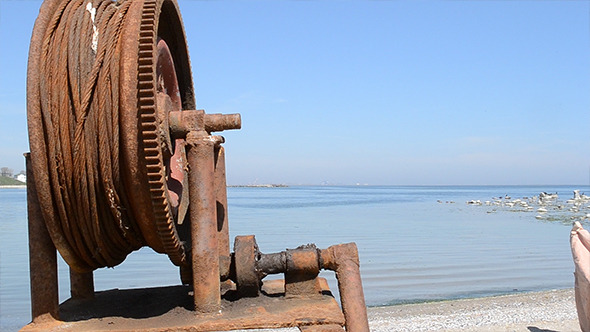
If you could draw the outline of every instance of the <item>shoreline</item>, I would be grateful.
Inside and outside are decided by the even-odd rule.
[[[566,289],[504,295],[488,297],[410,304],[405,304],[383,307],[372,307],[368,308],[369,323],[372,331],[376,332],[385,331],[464,331],[470,332],[481,331],[558,331],[562,332],[575,331],[580,331],[575,304],[574,289]]]
[[[25,189],[26,187],[26,185],[0,185],[0,189]]]

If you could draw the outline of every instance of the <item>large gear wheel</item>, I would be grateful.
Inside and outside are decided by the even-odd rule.
[[[157,252],[166,253],[174,264],[179,266],[187,264],[183,235],[189,232],[181,230],[186,213],[188,201],[188,193],[184,144],[182,139],[173,140],[170,135],[167,120],[168,112],[174,110],[195,109],[194,93],[184,31],[176,2],[167,0],[134,1],[129,10],[130,19],[124,30],[124,38],[126,45],[122,49],[122,88],[125,92],[125,99],[121,106],[123,134],[123,158],[128,174],[125,178],[129,180],[125,187],[132,191],[129,195],[134,213],[147,244]]]

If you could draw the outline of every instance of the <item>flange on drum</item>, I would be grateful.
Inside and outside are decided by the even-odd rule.
[[[306,246],[274,254],[260,254],[253,236],[236,238],[235,253],[230,253],[229,244],[223,137],[211,133],[241,127],[240,114],[208,114],[196,108],[190,64],[183,27],[177,3],[171,0],[130,0],[126,1],[94,0],[45,0],[42,5],[31,39],[27,87],[27,106],[30,152],[27,156],[28,192],[32,305],[33,321],[24,330],[51,328],[46,323],[77,321],[58,328],[142,330],[158,326],[180,330],[206,331],[289,326],[298,326],[302,329],[363,331],[368,331],[356,246],[352,244],[334,246],[324,250]],[[99,268],[117,266],[131,252],[144,246],[167,255],[179,269],[183,286],[177,286],[178,302],[183,304],[190,291],[193,300],[185,319],[117,320],[106,326],[87,317],[104,303],[125,302],[128,296],[115,292],[94,292],[93,271]],[[72,298],[58,307],[57,297],[56,248],[69,266]],[[336,271],[342,300],[341,312],[318,272],[322,268]],[[269,273],[285,273],[285,281],[262,282]],[[156,289],[143,289],[144,295],[159,296]],[[252,305],[259,309],[254,315],[251,310]]]

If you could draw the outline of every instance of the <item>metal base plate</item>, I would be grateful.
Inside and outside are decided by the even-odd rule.
[[[225,291],[221,305],[222,309],[220,313],[207,315],[196,314],[192,309],[193,304],[192,293],[188,286],[176,286],[140,289],[97,291],[94,299],[85,301],[69,299],[60,305],[60,321],[54,320],[38,323],[32,323],[24,327],[21,331],[225,331],[239,329],[298,327],[318,325],[344,325],[344,317],[340,308],[331,293],[324,278],[319,278],[323,293],[310,298],[285,298],[284,293],[284,280],[265,280],[261,296],[254,298],[231,299],[237,294],[231,287]]]

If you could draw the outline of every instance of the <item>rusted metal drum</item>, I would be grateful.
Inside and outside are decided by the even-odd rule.
[[[184,221],[188,212],[188,181],[185,143],[182,138],[175,138],[169,133],[168,112],[196,109],[191,71],[184,30],[177,2],[170,0],[130,0],[117,3],[110,1],[78,1],[77,8],[74,1],[47,0],[43,4],[32,35],[28,71],[27,94],[28,123],[32,165],[43,217],[54,244],[70,267],[79,272],[87,272],[99,267],[117,265],[130,252],[146,244],[157,252],[167,254],[175,265],[188,267],[187,253],[190,249],[190,224]],[[117,253],[119,258],[107,262],[96,258],[106,247],[95,247],[86,241],[87,232],[102,233],[100,225],[89,225],[87,229],[75,225],[77,219],[68,212],[67,204],[76,205],[79,200],[93,200],[78,189],[90,186],[88,179],[79,179],[66,168],[68,159],[75,159],[76,150],[66,157],[60,135],[73,125],[56,116],[61,111],[40,96],[44,94],[56,95],[57,84],[50,73],[58,74],[57,69],[51,72],[46,68],[45,57],[63,48],[55,34],[56,26],[78,11],[77,25],[93,24],[98,42],[90,45],[98,59],[103,44],[100,11],[108,12],[112,6],[121,17],[111,45],[103,46],[107,53],[114,49],[115,59],[109,69],[119,82],[107,81],[117,88],[109,93],[118,97],[111,112],[118,116],[118,152],[111,153],[118,159],[118,169],[113,171],[120,175],[121,185],[116,195],[125,199],[112,209],[129,215],[129,224],[104,226],[120,233],[136,231],[133,242]],[[66,62],[82,59],[89,50],[82,47],[77,51],[69,47]],[[93,100],[104,98],[95,91],[110,87],[99,86],[91,91]],[[89,213],[98,208],[94,203],[88,203]],[[79,191],[66,192],[68,185]],[[98,181],[90,184],[97,187],[103,185]],[[102,223],[106,220],[98,217],[95,223]],[[105,189],[106,199],[110,193]]]

